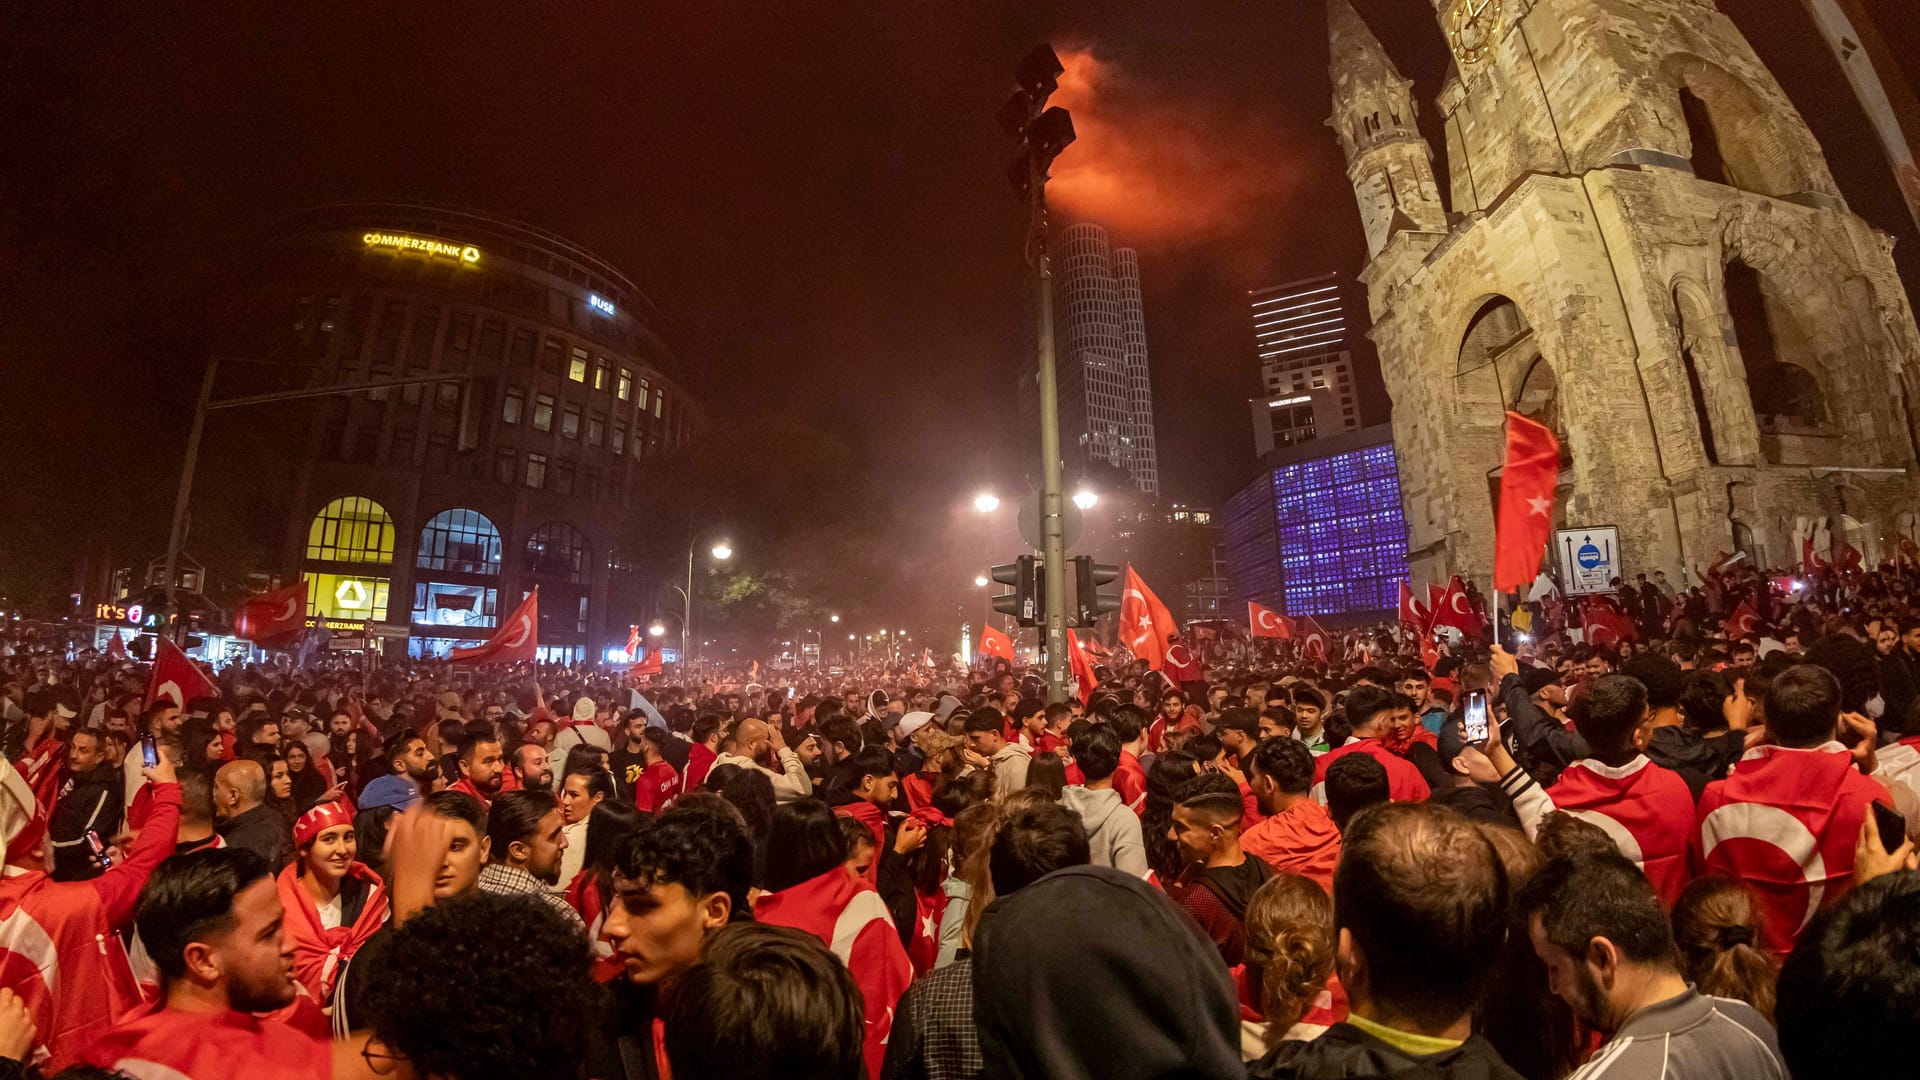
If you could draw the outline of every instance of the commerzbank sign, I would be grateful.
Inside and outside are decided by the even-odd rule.
[[[454,258],[466,263],[476,263],[481,255],[476,246],[454,244],[434,239],[397,233],[367,232],[363,237],[363,242],[367,247],[414,251],[418,251],[430,255],[439,255]]]

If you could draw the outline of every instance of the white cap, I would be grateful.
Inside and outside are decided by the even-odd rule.
[[[583,695],[575,703],[572,710],[572,718],[574,722],[583,723],[594,721],[597,713],[597,706],[593,699]]]
[[[921,728],[935,720],[934,713],[923,711],[907,712],[897,726],[898,735],[903,739],[910,738]]]

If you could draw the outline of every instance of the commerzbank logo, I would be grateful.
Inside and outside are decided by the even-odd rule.
[[[476,263],[481,256],[478,248],[471,245],[460,245],[434,239],[394,233],[369,232],[363,235],[363,243],[368,247],[400,250],[419,251],[426,254],[452,257],[469,264]]]

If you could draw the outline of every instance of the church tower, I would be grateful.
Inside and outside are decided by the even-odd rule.
[[[1405,230],[1444,233],[1447,226],[1433,171],[1431,150],[1418,131],[1410,81],[1403,78],[1348,0],[1327,0],[1334,109],[1326,124],[1334,130],[1348,161],[1348,174],[1358,199],[1371,257],[1378,256],[1393,234]]]
[[[1562,445],[1556,528],[1618,527],[1622,577],[1663,568],[1678,583],[1721,554],[1743,551],[1758,566],[1797,564],[1803,540],[1854,547],[1872,564],[1920,539],[1920,331],[1890,256],[1891,239],[1849,209],[1808,126],[1735,26],[1708,0],[1432,0],[1453,63],[1439,94],[1451,199],[1443,208],[1406,82],[1346,0],[1328,0],[1334,131],[1345,154],[1368,244],[1366,282],[1383,377],[1394,404],[1395,438],[1413,576],[1437,581],[1457,572],[1484,583],[1490,568],[1505,414],[1516,411],[1551,427]]]

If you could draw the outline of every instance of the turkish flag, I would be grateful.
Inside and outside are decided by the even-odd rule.
[[[151,677],[144,701],[144,709],[151,709],[155,701],[162,697],[170,698],[178,707],[185,709],[187,702],[199,697],[218,697],[220,693],[218,686],[164,634],[158,637]]]
[[[761,895],[754,911],[754,921],[766,925],[796,928],[821,939],[845,966],[862,995],[864,1025],[863,1054],[869,1076],[881,1075],[895,1007],[912,980],[912,966],[884,901],[866,878],[855,878],[837,864],[825,874],[782,890]]]
[[[1843,539],[1839,543],[1839,548],[1836,563],[1843,572],[1859,572],[1863,565],[1863,554],[1849,542]]]
[[[1293,636],[1292,620],[1288,619],[1257,603],[1248,601],[1251,638],[1265,638],[1288,639]]]
[[[1816,550],[1813,538],[1810,534],[1802,543],[1803,570],[1810,575],[1827,565],[1827,560],[1823,559]]]
[[[249,598],[235,608],[233,622],[237,635],[259,644],[264,644],[293,636],[304,630],[308,590],[305,578],[295,584]]]
[[[537,604],[538,592],[536,587],[485,644],[473,647],[452,649],[448,657],[449,662],[485,664],[523,662],[535,659],[537,652]]]
[[[1433,608],[1424,607],[1415,598],[1409,581],[1402,580],[1399,584],[1399,620],[1402,626],[1417,634],[1425,631],[1431,627]]]
[[[1311,659],[1324,661],[1327,657],[1330,645],[1330,636],[1310,615],[1303,618],[1302,634],[1300,647],[1303,655]]]
[[[1096,683],[1091,662],[1085,654],[1072,630],[1067,629],[1067,647],[1070,669],[1078,684],[1079,695],[1084,705],[1089,699]]]
[[[1158,670],[1163,666],[1169,637],[1178,630],[1171,613],[1129,564],[1126,573],[1118,627],[1119,640],[1138,658],[1145,660],[1151,669]]]
[[[1535,579],[1552,529],[1553,498],[1560,465],[1558,442],[1550,429],[1517,413],[1507,412],[1506,455],[1500,485],[1499,509],[1496,525],[1494,589],[1501,594],[1530,585]]]
[[[1013,644],[1009,636],[1002,631],[991,626],[982,626],[977,655],[982,656],[997,656],[1010,662],[1014,660]]]
[[[1688,881],[1688,850],[1693,825],[1694,801],[1686,782],[1677,774],[1641,756],[1621,767],[1608,767],[1586,759],[1569,766],[1546,792],[1556,808],[1602,828],[1620,851],[1642,869],[1664,904],[1671,909]]]
[[[104,654],[110,659],[123,661],[129,659],[124,640],[116,628],[112,633]]]
[[[662,673],[663,663],[661,650],[657,648],[652,653],[644,655],[644,659],[638,659],[627,671],[629,682],[642,677],[656,676]]]
[[[641,645],[640,630],[638,624],[630,624],[630,631],[625,650],[630,658],[637,662],[641,655],[640,643]]]
[[[1482,620],[1472,606],[1463,581],[1454,575],[1438,603],[1430,613],[1430,627],[1446,626],[1451,627],[1470,637],[1479,637],[1483,629]]]
[[[1582,609],[1583,634],[1587,645],[1597,646],[1632,639],[1637,636],[1637,629],[1632,619],[1623,612],[1609,599],[1597,596],[1588,598]]]
[[[1744,599],[1725,619],[1725,627],[1729,636],[1735,639],[1757,637],[1760,624],[1760,615],[1749,599]]]

